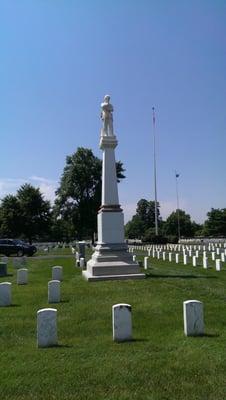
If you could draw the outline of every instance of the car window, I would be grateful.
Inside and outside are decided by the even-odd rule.
[[[5,244],[3,245],[7,244],[7,239],[1,239],[0,242],[0,244]]]

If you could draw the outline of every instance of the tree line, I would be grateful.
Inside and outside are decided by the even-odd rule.
[[[66,157],[66,164],[64,168],[56,194],[55,202],[52,206],[49,201],[45,200],[43,195],[40,190],[27,183],[21,186],[15,195],[7,195],[1,200],[0,207],[0,238],[19,238],[27,240],[31,243],[34,241],[64,241],[68,242],[77,239],[92,238],[94,232],[97,232],[97,220],[96,216],[101,203],[101,183],[102,160],[95,156],[90,149],[79,147],[76,152],[71,155]],[[117,177],[118,181],[125,178],[124,173],[123,163],[119,161],[116,164]]]
[[[15,195],[10,194],[1,199],[0,208],[0,238],[19,238],[27,240],[31,243],[35,241],[69,241],[77,239],[92,239],[94,232],[97,232],[97,213],[101,203],[101,180],[102,160],[95,156],[90,149],[79,147],[76,152],[66,158],[66,163],[58,187],[54,204],[46,200],[40,190],[27,183],[21,186]],[[226,235],[226,209],[212,209],[207,214],[207,219],[202,225],[192,221],[190,215],[181,210],[175,210],[164,222],[160,215],[160,204],[157,208],[158,213],[159,236],[155,237],[155,206],[154,202],[142,198],[137,204],[136,214],[132,218],[125,226],[126,237],[132,239],[141,239],[147,242],[158,241],[162,239],[176,241],[178,234],[178,213],[179,211],[180,229],[181,237],[208,236],[220,237]],[[123,163],[118,161],[116,167],[118,183],[125,178]]]
[[[199,224],[191,220],[191,216],[181,209],[173,211],[164,222],[160,215],[160,206],[158,202],[157,206],[158,236],[155,235],[155,202],[142,199],[137,203],[136,213],[129,222],[125,226],[126,237],[130,239],[140,239],[145,242],[158,242],[165,241],[176,242],[178,239],[178,218],[179,222],[180,237],[184,238],[203,237],[226,237],[226,208],[220,209],[216,209],[212,208],[207,214],[207,219],[203,224]]]

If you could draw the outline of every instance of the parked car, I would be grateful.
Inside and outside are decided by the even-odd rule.
[[[37,250],[36,246],[30,245],[20,240],[12,239],[0,239],[0,254],[7,256],[13,255],[17,255],[18,257],[22,257],[23,255],[32,256]]]

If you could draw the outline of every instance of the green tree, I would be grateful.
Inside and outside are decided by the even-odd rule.
[[[204,224],[203,234],[206,236],[218,237],[221,236],[226,236],[226,208],[220,209],[216,209],[212,208],[207,214],[207,219]]]
[[[145,229],[149,229],[150,228],[155,227],[155,202],[153,201],[149,201],[145,199],[141,199],[137,204],[136,213],[136,215],[140,217],[141,221],[143,221],[145,225]],[[157,203],[157,217],[159,225],[161,221],[160,216],[160,212],[159,210],[160,206],[158,202]]]
[[[31,244],[33,240],[38,238],[45,239],[45,237],[48,237],[50,230],[52,221],[51,216],[50,202],[43,199],[43,195],[41,193],[39,188],[36,188],[29,184],[25,184],[17,191],[17,197],[20,207],[21,229],[21,233]]]
[[[148,237],[152,237],[155,236],[155,201],[149,201],[145,199],[140,199],[137,204],[136,213],[137,214],[132,217],[131,221],[128,222],[125,227],[125,234],[128,239],[142,239],[147,238],[146,232],[148,231]],[[160,217],[160,213],[159,209],[160,207],[158,202],[157,204],[157,211],[158,225],[161,232],[162,221]]]
[[[180,234],[181,236],[186,237],[192,237],[194,233],[193,226],[192,224],[190,215],[185,213],[185,211],[179,209]],[[178,236],[178,212],[177,210],[173,212],[172,212],[167,219],[164,225],[164,231],[166,235],[173,236]]]
[[[131,221],[128,222],[125,226],[125,234],[126,238],[131,239],[142,239],[143,236],[145,231],[145,223],[141,220],[140,216],[136,215],[134,216],[133,216]]]
[[[66,221],[73,229],[78,238],[93,237],[93,233],[97,230],[97,220],[96,216],[101,203],[101,181],[102,161],[93,155],[92,150],[80,147],[75,153],[70,156],[67,156],[66,163],[60,182],[60,187],[57,189],[56,194],[55,208],[57,216]],[[125,177],[123,173],[124,171],[122,162],[117,162],[116,167],[118,182]]]
[[[16,196],[10,195],[6,195],[2,200],[0,210],[0,228],[1,236],[4,237],[13,238],[20,236],[21,232],[22,221],[21,220],[21,211],[20,204]]]
[[[5,196],[2,200],[0,210],[0,228],[2,236],[14,238],[21,237],[28,239],[30,244],[34,238],[39,238],[43,239],[47,237],[50,231],[52,221],[51,216],[50,203],[44,200],[40,191],[39,188],[35,188],[28,184],[24,184],[17,192],[15,196],[11,195]]]
[[[192,221],[192,227],[193,235],[197,237],[203,236],[203,229],[204,225],[203,224],[199,224],[194,221]]]

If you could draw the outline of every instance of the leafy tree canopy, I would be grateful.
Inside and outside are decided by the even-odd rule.
[[[181,210],[179,210],[179,214],[180,232],[181,237],[193,237],[194,232],[193,231],[193,226],[192,224],[190,215],[185,213],[185,211]],[[172,235],[177,236],[178,234],[178,210],[172,212],[167,219],[164,226],[164,230],[166,235]]]
[[[155,201],[149,201],[145,199],[141,199],[137,204],[136,213],[132,218],[132,220],[127,223],[125,229],[125,233],[127,238],[132,239],[143,239],[146,231],[150,229],[155,230]],[[160,209],[159,203],[157,203],[157,216],[159,225],[161,228],[162,220],[161,222],[159,207]]]
[[[70,224],[75,233],[77,232],[77,237],[80,238],[92,237],[97,228],[96,215],[101,203],[101,183],[102,161],[94,155],[91,149],[79,147],[75,153],[66,157],[66,164],[60,181],[60,185],[56,193],[55,210],[56,214],[62,218]],[[116,169],[118,181],[125,178],[124,174],[123,164],[120,162],[116,162]]]
[[[218,209],[216,209],[212,208],[207,214],[207,219],[204,224],[203,234],[206,236],[218,237],[221,236],[226,236],[226,208]]]
[[[1,235],[14,238],[19,237],[27,238],[31,243],[34,238],[43,238],[49,233],[51,222],[51,216],[50,203],[44,200],[39,188],[35,188],[29,184],[24,184],[17,192],[16,196],[9,195],[3,198],[0,209]]]

